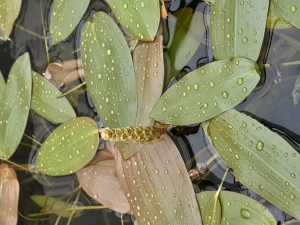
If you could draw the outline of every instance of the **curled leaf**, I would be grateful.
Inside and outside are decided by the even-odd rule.
[[[134,37],[144,41],[152,41],[156,34],[159,25],[160,17],[160,11],[159,0],[107,0],[106,2],[110,7],[117,19],[121,24],[124,27],[131,33]]]
[[[39,151],[36,161],[36,168],[45,174],[55,176],[67,175],[75,172],[82,168],[90,162],[95,154],[99,141],[98,128],[96,123],[91,118],[85,117],[77,117],[69,120],[60,126],[47,137]]]
[[[260,53],[262,42],[264,37],[266,21],[268,12],[269,1],[254,0],[250,1],[237,1],[219,0],[211,5],[211,36],[213,52],[216,60],[218,60],[233,57],[241,57],[248,58],[254,61],[257,60]]]
[[[229,224],[236,225],[244,224],[247,225],[261,224],[270,225],[276,225],[276,221],[271,213],[262,205],[251,198],[247,196],[237,193],[226,191],[221,191],[219,196],[218,201],[220,205],[218,208],[216,213],[220,215],[220,219],[221,219],[219,223],[213,223],[211,219],[205,220],[204,225],[218,224],[223,225]],[[210,201],[212,200],[217,191],[206,191],[196,195],[199,203],[200,209],[202,215],[207,215],[209,208]]]
[[[3,225],[15,225],[17,224],[18,214],[18,210],[19,190],[19,183],[17,179],[17,176],[13,168],[8,168],[10,167],[6,164],[0,164],[0,224]]]
[[[286,212],[296,218],[300,218],[298,207],[300,203],[300,182],[298,178],[300,177],[300,168],[299,164],[300,156],[285,140],[275,133],[271,131],[255,120],[232,109],[223,113],[207,122],[204,130],[209,137],[214,147],[228,166],[233,169],[233,173],[236,178],[248,188],[254,191],[280,209]]]
[[[276,29],[284,29],[292,27],[289,23],[282,18],[275,9],[272,1],[270,1],[269,9],[268,14],[266,25],[267,28]]]
[[[188,74],[164,93],[149,115],[156,120],[165,124],[184,125],[198,123],[212,118],[228,109],[232,108],[248,96],[249,93],[254,89],[260,78],[260,73],[257,64],[250,60],[243,58],[237,58],[233,59],[227,59],[210,63]]]
[[[47,80],[38,74],[34,72],[32,73],[33,81],[33,86],[31,106],[34,111],[43,117],[52,122],[61,123],[65,122],[69,119],[76,117],[76,115],[72,107],[69,102],[65,97],[57,98],[62,93]]]
[[[110,151],[111,147],[111,142],[106,142],[106,146],[105,149],[101,150],[97,156],[98,161],[93,164],[83,168],[76,173],[79,183],[85,192],[94,199],[102,204],[107,207],[115,211],[122,213],[126,213],[130,211],[130,206],[122,188],[121,188],[118,176],[117,177],[116,165],[114,157]],[[108,155],[110,156],[108,159]]]
[[[25,53],[16,60],[12,67],[5,87],[1,87],[2,91],[4,90],[2,97],[0,100],[0,144],[0,156],[5,158],[9,158],[13,154],[19,143],[23,135],[27,121],[30,106],[32,86],[31,67],[30,65],[29,54]]]
[[[71,216],[72,212],[70,209],[70,211],[64,210],[64,209],[73,207],[73,205],[49,196],[41,195],[33,195],[29,197],[37,204],[45,210],[42,211],[53,211],[53,213],[57,215],[61,215],[63,217],[68,218]],[[73,218],[76,218],[80,216],[82,214],[74,212]]]
[[[75,4],[73,0],[65,0],[63,1],[59,0],[55,0],[54,5],[53,12],[51,18],[50,27],[50,31],[52,39],[52,44],[54,45],[58,43],[69,36],[79,22],[87,8],[90,1],[88,0],[81,0],[76,2]]]

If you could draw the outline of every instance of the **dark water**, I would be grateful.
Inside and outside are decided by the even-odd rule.
[[[262,75],[259,84],[247,98],[235,108],[257,120],[286,139],[299,153],[300,139],[300,121],[299,116],[300,104],[294,104],[294,98],[292,94],[296,80],[300,73],[300,64],[290,65],[281,65],[288,62],[300,61],[300,41],[299,30],[295,28],[280,30],[266,29],[265,39],[258,63],[262,69]],[[50,62],[61,62],[79,58],[78,52],[74,52],[79,46],[80,33],[85,21],[98,11],[110,12],[104,2],[99,0],[92,0],[82,20],[70,36],[59,44],[52,46],[50,38],[46,49],[44,39],[35,36],[24,30],[29,30],[43,37],[42,23],[44,22],[46,33],[49,37],[49,26],[52,1],[23,0],[21,12],[11,35],[11,41],[0,42],[0,69],[6,80],[11,66],[16,59],[25,52],[29,52],[30,56],[32,69],[42,74],[46,70],[48,63],[46,51],[48,50]],[[227,167],[217,155],[204,135],[200,125],[193,126],[179,127],[172,129],[170,134],[180,150],[188,170],[193,169],[199,163],[206,163],[208,170],[202,179],[192,181],[196,192],[217,189]],[[54,197],[60,197],[72,191],[78,184],[75,175],[60,177],[48,177],[17,170],[18,179],[20,183],[20,193],[19,210],[22,215],[27,216],[32,213],[40,213],[40,207],[30,200],[29,195],[48,195]],[[291,220],[290,216],[270,204],[235,180],[230,172],[224,183],[224,189],[242,193],[252,197],[266,206],[274,215],[279,224],[284,224],[284,221]],[[209,26],[204,36],[205,43],[201,43],[194,56],[178,75],[177,79],[209,62],[214,60],[210,41]],[[103,224],[108,225],[121,224],[120,215],[110,210],[88,210],[80,217],[72,220],[72,224]],[[34,135],[37,140],[42,142],[58,125],[49,122],[31,111],[25,133],[30,136]],[[74,103],[77,116],[87,116],[93,118],[96,122],[101,123],[101,119],[97,116],[90,98],[85,91],[76,96]],[[173,13],[184,7],[190,7],[203,13],[203,20],[209,19],[210,7],[204,2],[199,0],[187,1],[176,0],[171,2],[165,2],[169,12]],[[19,164],[30,164],[34,162],[36,155],[36,149],[21,144],[10,160]],[[19,216],[18,224],[55,224],[57,216],[52,214],[42,217],[50,220],[31,221]],[[100,205],[84,193],[79,198],[80,205]],[[76,86],[81,81],[77,80],[62,87],[60,91],[64,92],[70,89],[70,85]],[[133,224],[131,215],[125,215],[124,224]],[[22,143],[38,147],[27,138],[23,138]],[[58,224],[67,224],[67,219],[62,218]],[[175,30],[169,30],[169,34],[171,37]],[[169,41],[165,40],[165,48]],[[177,81],[173,80],[169,87]]]

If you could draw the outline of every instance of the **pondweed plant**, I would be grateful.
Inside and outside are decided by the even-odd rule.
[[[186,125],[200,123],[213,146],[239,181],[282,210],[299,219],[300,215],[298,210],[300,193],[298,153],[280,137],[253,119],[232,109],[250,94],[259,81],[261,72],[256,62],[262,45],[270,1],[241,1],[216,0],[211,2],[211,27],[212,47],[216,61],[208,64],[188,74],[162,95],[164,75],[164,67],[162,43],[163,39],[159,26],[160,16],[160,5],[158,0],[130,1],[110,0],[106,2],[121,25],[140,41],[132,55],[121,30],[110,16],[103,12],[96,12],[93,21],[87,21],[82,31],[80,51],[88,91],[92,98],[99,116],[104,120],[108,128],[99,128],[93,119],[86,117],[78,117],[65,97],[48,81],[31,70],[28,54],[22,56],[15,62],[6,85],[4,80],[0,78],[0,89],[1,111],[0,115],[1,137],[0,156],[5,160],[9,159],[15,150],[21,139],[30,107],[43,117],[51,121],[62,124],[50,134],[40,147],[36,161],[36,169],[43,174],[54,176],[68,175],[76,172],[81,187],[93,198],[107,207],[122,213],[133,213],[138,224],[264,224],[276,224],[274,217],[264,206],[250,198],[240,194],[222,191],[212,192],[205,192],[195,195],[191,182],[177,147],[166,133],[169,125]],[[58,43],[69,35],[80,19],[90,1],[82,1],[76,7],[71,0],[55,1],[51,20],[50,31],[54,43]],[[275,10],[290,24],[299,28],[300,15],[296,13],[300,6],[297,1],[271,0]],[[54,208],[53,213],[58,213],[58,209],[68,206],[58,214],[71,219],[81,215],[70,204],[42,196],[32,196],[33,200],[42,206],[46,203]],[[5,164],[0,169],[0,188],[8,191],[8,169]],[[16,215],[3,214],[0,218],[1,224],[16,224]],[[0,192],[0,210],[7,208],[8,198]],[[103,139],[107,140],[105,149],[97,152],[100,132]],[[170,79],[180,69],[173,67],[166,76]],[[1,10],[5,12],[8,2],[1,4]],[[17,213],[17,205],[13,205],[13,212]],[[171,55],[168,61],[174,62]],[[155,121],[162,123],[155,126]],[[14,20],[14,16],[6,20]],[[67,214],[64,210],[73,212]]]

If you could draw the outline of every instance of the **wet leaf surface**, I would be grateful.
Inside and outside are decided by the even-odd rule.
[[[276,221],[271,213],[262,205],[256,201],[249,197],[241,194],[227,191],[221,191],[218,200],[220,207],[218,208],[221,219],[220,223],[214,223],[210,220],[205,220],[204,225],[218,224],[223,225],[229,224],[234,225],[238,225],[242,224],[249,225],[259,224],[272,225],[276,225]],[[198,202],[200,206],[200,210],[202,215],[210,212],[208,211],[210,202],[216,193],[216,191],[206,191],[198,194],[197,195]]]
[[[269,1],[254,0],[250,1],[239,0],[234,2],[225,0],[218,0],[216,3],[211,5],[211,36],[213,52],[216,60],[218,60],[233,57],[241,57],[248,58],[254,61],[257,60],[260,53],[262,43],[264,36],[269,3]]]
[[[231,109],[216,117],[207,122],[204,129],[214,147],[228,166],[234,170],[233,175],[244,185],[248,188],[254,191],[271,203],[280,209],[296,218],[300,218],[298,207],[300,203],[300,185],[299,178],[300,174],[299,161],[300,157],[299,153],[292,148],[285,140],[275,133],[271,131],[255,120],[235,110]]]
[[[37,204],[41,207],[43,207],[43,210],[41,211],[55,211],[54,214],[59,215],[60,215],[63,217],[68,218],[71,216],[72,212],[71,210],[69,211],[64,211],[62,212],[63,209],[68,208],[72,208],[73,206],[72,204],[64,202],[52,197],[43,195],[33,195],[29,197]],[[78,217],[82,214],[74,212],[73,218],[77,218]]]
[[[179,81],[164,93],[151,112],[150,116],[156,120],[163,123],[177,125],[185,125],[197,123],[210,119],[225,111],[235,106],[248,96],[258,82],[260,78],[258,67],[255,62],[244,58],[236,58],[232,60],[227,59],[210,63],[188,74]]]
[[[300,2],[297,0],[272,0],[272,2],[276,11],[282,16],[284,20],[291,24],[299,29],[300,29],[300,16],[299,12],[300,8]]]
[[[22,1],[20,0],[2,0],[0,3],[0,16],[1,14],[0,21],[0,29],[3,36],[4,40],[8,39],[13,27],[13,25],[19,14],[20,9]]]
[[[102,150],[101,150],[97,156],[97,163],[95,160],[93,164],[83,168],[77,172],[77,177],[80,185],[87,194],[95,200],[107,207],[115,211],[122,213],[126,213],[130,211],[130,206],[122,188],[121,188],[118,176],[117,177],[116,164],[115,160],[110,150],[112,147],[110,142],[106,142],[106,147]]]
[[[0,101],[0,127],[1,125],[0,134],[0,156],[5,158],[9,158],[13,154],[19,143],[21,139],[24,132],[27,121],[30,106],[32,86],[31,69],[29,57],[29,53],[25,53],[16,60],[11,69],[8,80],[3,92],[2,101]]]
[[[144,41],[152,41],[156,34],[159,25],[160,17],[160,11],[159,0],[107,0],[106,2],[110,7],[117,19],[121,24],[124,27],[131,33],[134,37]]]
[[[18,182],[16,173],[14,169],[9,167],[7,164],[0,164],[0,224],[3,225],[15,225],[17,224],[18,216],[18,210],[19,190],[19,182]]]
[[[181,156],[177,148],[169,136],[164,135],[165,141],[150,145],[146,145],[135,155],[128,160],[124,161],[115,145],[113,151],[117,158],[117,170],[121,185],[128,200],[132,210],[139,224],[144,224],[146,223],[162,225],[169,224],[177,224],[179,220],[181,224],[189,224],[202,225],[199,210],[196,200],[193,188]]]
[[[77,118],[71,119],[61,125],[47,137],[39,151],[36,161],[36,168],[45,174],[55,176],[67,175],[75,172],[82,168],[90,162],[94,156],[99,142],[98,128],[96,123],[91,118],[85,117],[79,117]]]
[[[276,29],[284,29],[292,27],[288,22],[283,19],[275,9],[273,4],[271,0],[270,2],[268,14],[266,25],[267,28]]]
[[[168,55],[170,61],[169,68],[167,63],[166,66],[166,82],[170,81],[172,77],[175,77],[190,60],[193,56],[197,50],[200,44],[203,40],[203,36],[206,30],[205,25],[203,19],[204,15],[198,11],[193,12],[193,8],[186,7],[186,8],[179,10],[172,15],[169,16],[168,21],[170,27],[175,26],[174,36],[170,46],[165,53]]]
[[[87,22],[83,30],[81,38],[82,42],[81,51],[83,66],[86,76],[87,88],[92,98],[99,115],[110,128],[124,127],[128,125],[134,125],[137,111],[137,99],[135,75],[130,52],[125,39],[120,30],[112,19],[106,14],[102,12],[95,13],[95,20],[93,23]]]
[[[81,1],[67,0],[62,1],[58,0],[54,0],[54,6],[50,24],[50,32],[52,39],[52,44],[54,45],[58,43],[69,36],[74,29],[77,25],[82,17],[88,6],[90,1],[88,0],[79,0]]]
[[[31,106],[34,111],[46,119],[53,122],[60,123],[66,122],[69,119],[76,117],[76,115],[72,107],[66,97],[56,98],[61,95],[61,92],[47,80],[43,77],[37,73],[33,72],[32,75],[33,82],[33,86]]]

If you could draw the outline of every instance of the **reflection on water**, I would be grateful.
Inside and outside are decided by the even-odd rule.
[[[300,53],[299,30],[295,28],[280,29],[266,28],[265,39],[258,63],[262,70],[261,82],[248,97],[235,108],[257,120],[281,136],[300,152],[300,126],[299,119],[300,103],[295,101],[297,90],[293,91],[296,82],[300,75]],[[80,33],[86,20],[98,11],[110,12],[105,3],[99,0],[92,0],[82,20],[70,36],[55,46],[51,46],[51,39],[47,40],[48,57],[46,50],[42,24],[44,19],[45,31],[49,38],[49,24],[53,0],[43,1],[33,0],[22,2],[22,10],[12,33],[10,41],[0,42],[0,69],[6,80],[12,63],[27,50],[30,54],[32,69],[40,73],[44,73],[49,63],[57,62],[63,68],[67,60],[77,60],[80,56],[77,50],[80,42]],[[203,1],[188,1],[177,0],[165,3],[172,14],[163,22],[164,32],[164,48],[167,55],[175,38],[175,29],[187,29],[186,40],[194,39],[197,46],[192,53],[189,49],[185,54],[186,47],[182,48],[179,55],[171,55],[169,61],[183,59],[187,61],[178,71],[175,78],[171,78],[166,88],[170,87],[186,74],[214,60],[210,42],[209,25],[210,6]],[[205,136],[200,125],[196,125],[172,128],[170,135],[180,150],[188,171],[193,170],[198,172],[191,177],[195,191],[216,190],[227,167],[214,150]],[[60,197],[71,192],[78,184],[75,174],[62,177],[51,177],[33,174],[17,170],[18,178],[21,186],[19,208],[20,213],[26,215],[39,212],[40,208],[30,200],[29,195],[46,195],[54,197]],[[229,172],[224,183],[223,189],[242,193],[251,197],[263,204],[273,213],[279,224],[289,221],[287,224],[293,225],[300,224],[299,221],[290,221],[291,217],[264,200],[259,196],[242,185]],[[72,103],[78,116],[87,116],[93,118],[101,126],[106,126],[96,113],[90,97],[84,87],[67,96]],[[73,220],[71,224],[121,224],[121,215],[110,210],[88,210],[80,217]],[[51,123],[31,111],[25,133],[41,142],[56,128],[57,124]],[[22,164],[33,164],[36,157],[36,148],[40,146],[23,137],[22,144],[10,160]],[[196,35],[198,31],[181,24],[181,15],[176,13],[185,7],[190,7],[196,12],[201,14],[201,22],[205,30],[200,37]],[[55,224],[57,216],[52,214],[39,218],[48,218],[50,220],[30,221],[20,217],[18,224]],[[83,76],[67,81],[58,86],[63,93],[69,90],[83,81]],[[79,199],[80,205],[100,205],[82,192]],[[125,224],[133,224],[134,217],[127,215],[123,219]],[[66,224],[67,220],[62,218],[59,224]],[[71,71],[79,69],[78,64]],[[199,172],[201,168],[204,173]],[[29,147],[23,144],[34,146]]]

